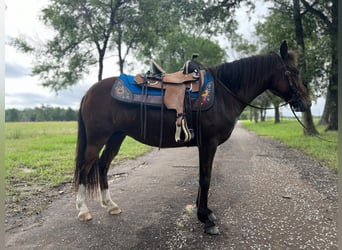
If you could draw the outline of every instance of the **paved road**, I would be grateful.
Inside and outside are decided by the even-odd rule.
[[[84,223],[78,221],[74,195],[69,193],[54,202],[39,216],[29,218],[29,223],[6,232],[6,249],[155,249],[337,249],[337,175],[317,162],[272,140],[259,137],[238,125],[229,141],[219,147],[214,164],[211,190],[209,198],[210,206],[218,218],[219,236],[208,236],[203,233],[203,225],[197,221],[194,205],[198,184],[197,152],[196,148],[165,149],[157,150],[135,160],[126,161],[110,171],[110,186],[113,200],[119,204],[124,213],[117,216],[109,216],[96,200],[89,203],[94,220]]]

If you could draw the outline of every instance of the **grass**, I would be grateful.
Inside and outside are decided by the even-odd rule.
[[[5,150],[6,192],[12,199],[17,199],[29,194],[22,192],[30,187],[38,188],[44,190],[72,181],[73,176],[77,128],[77,122],[31,122],[26,123],[5,123]],[[115,160],[115,162],[130,158],[134,158],[149,151],[150,147],[142,144],[132,139],[127,137],[122,145],[121,149]]]
[[[242,123],[247,129],[254,131],[258,134],[262,136],[267,136],[278,140],[293,148],[295,148],[308,155],[322,162],[329,167],[337,169],[338,165],[338,157],[337,153],[338,149],[338,142],[337,144],[338,135],[337,131],[330,131],[326,132],[324,131],[325,127],[321,126],[316,127],[320,133],[320,137],[337,143],[327,142],[316,137],[303,135],[303,130],[299,123],[295,120],[290,119],[286,120],[284,119],[278,124],[274,124],[273,120],[268,120],[264,122],[255,123],[251,121],[244,120]]]

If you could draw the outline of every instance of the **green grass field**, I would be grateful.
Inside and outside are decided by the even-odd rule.
[[[337,143],[333,143],[327,142],[316,137],[308,136],[303,136],[303,129],[299,123],[295,120],[288,120],[284,119],[278,124],[274,124],[273,120],[268,120],[265,122],[254,123],[254,121],[247,121],[245,120],[241,123],[248,129],[254,131],[258,134],[262,136],[267,136],[278,140],[286,144],[291,147],[298,149],[308,155],[322,162],[326,165],[332,168],[337,168],[338,164],[338,154],[337,156],[338,146],[337,142],[338,138],[338,134],[337,131],[332,131],[324,132],[325,127],[319,126],[317,128],[320,134],[319,136],[327,140],[333,141]]]
[[[43,190],[65,183],[72,181],[73,176],[75,153],[77,130],[77,122],[34,122],[30,123],[5,123],[5,153],[6,189],[7,195],[18,198],[26,194],[21,191],[23,187],[38,187]],[[129,158],[134,158],[149,151],[151,147],[142,144],[132,139],[127,137],[124,142],[118,155],[114,162]]]

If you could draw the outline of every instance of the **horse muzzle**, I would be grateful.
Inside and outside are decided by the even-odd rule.
[[[311,106],[311,100],[307,101],[300,100],[296,100],[291,102],[290,103],[291,106],[295,112],[305,112],[309,110]]]

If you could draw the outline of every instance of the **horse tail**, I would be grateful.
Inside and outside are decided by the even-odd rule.
[[[81,102],[78,114],[78,132],[77,137],[76,152],[75,163],[74,178],[73,183],[74,181],[74,186],[76,193],[78,190],[81,179],[81,173],[83,169],[84,171],[85,156],[85,152],[87,143],[86,134],[84,123],[81,110],[84,99],[84,96],[81,101]]]
[[[87,138],[86,131],[82,114],[82,108],[85,96],[81,101],[80,107],[78,115],[78,129],[76,149],[75,165],[74,176],[74,188],[77,193],[80,184],[84,184],[86,187],[88,192],[91,197],[95,197],[96,193],[99,183],[99,170],[98,163],[95,159],[95,162],[91,163],[90,169],[86,170],[86,164],[85,155],[87,147]]]

